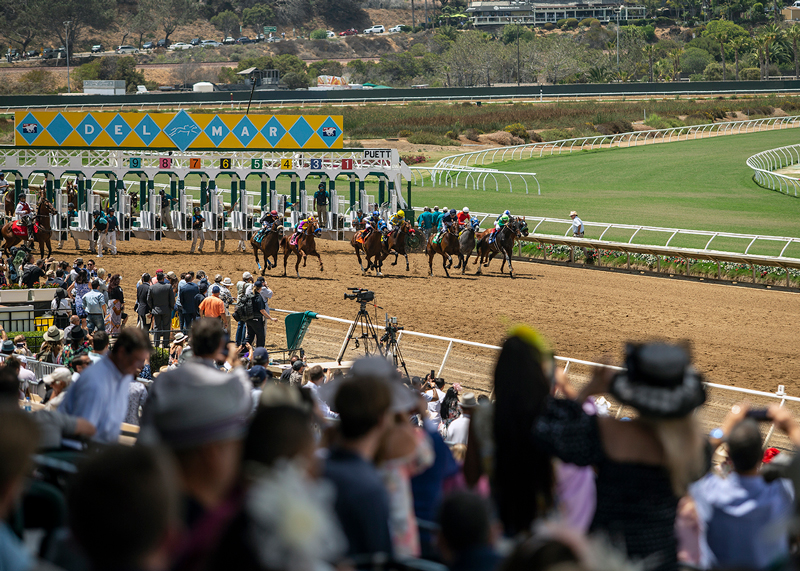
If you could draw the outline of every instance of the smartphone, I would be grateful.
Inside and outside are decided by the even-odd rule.
[[[429,380],[434,380],[436,376],[435,374],[435,370],[431,370]]]
[[[757,421],[769,421],[771,420],[768,415],[768,409],[751,409],[746,412],[746,418],[751,418]]]

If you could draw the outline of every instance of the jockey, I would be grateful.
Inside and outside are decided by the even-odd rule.
[[[440,220],[439,231],[436,238],[437,243],[441,239],[442,235],[452,226],[457,223],[457,214],[455,209],[451,209],[449,212],[442,216]]]
[[[495,226],[490,232],[488,243],[493,243],[497,232],[509,222],[511,218],[510,212],[507,209],[503,214],[499,216],[495,223]]]
[[[375,210],[365,221],[365,233],[361,236],[365,239],[371,234],[374,229],[381,230],[381,225],[386,223],[381,219],[379,211]]]
[[[457,213],[457,220],[460,227],[464,227],[471,218],[468,207],[464,207],[461,212]]]
[[[260,220],[261,226],[272,225],[278,218],[278,212],[275,210],[270,210],[272,211],[262,213]]]
[[[33,212],[31,207],[25,200],[25,195],[21,194],[17,205],[15,211],[18,223],[26,227],[28,234],[28,240],[33,240],[33,221],[32,216]]]
[[[306,225],[314,221],[315,219],[313,215],[308,215],[308,217],[301,220],[298,224],[295,230],[295,235],[292,237],[295,244],[299,235],[303,233]],[[321,230],[318,228],[315,232],[317,235]]]
[[[353,218],[353,226],[355,229],[359,229],[367,223],[367,219],[365,215],[361,209],[358,209],[355,214]]]
[[[388,230],[392,231],[400,226],[405,220],[404,216],[405,214],[403,210],[398,210],[391,218],[388,225]]]

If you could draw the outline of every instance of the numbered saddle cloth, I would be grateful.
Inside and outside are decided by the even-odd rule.
[[[432,243],[437,245],[440,244],[442,236],[442,234],[436,234],[433,239]]]
[[[356,242],[357,242],[363,245],[364,243],[364,236],[365,230],[359,230],[356,234]]]
[[[290,245],[295,246],[296,246],[300,235],[299,233],[295,233],[290,239]]]

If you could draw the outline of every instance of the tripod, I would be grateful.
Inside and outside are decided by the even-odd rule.
[[[399,347],[396,334],[399,329],[404,329],[387,323],[385,335],[380,339],[384,346],[385,354],[387,358],[391,355],[395,367],[401,367],[405,373],[406,378],[410,378],[406,365]]]
[[[366,309],[367,301],[361,301],[359,310],[354,320],[349,329],[343,345],[340,350],[337,360],[337,364],[341,364],[343,358],[348,345],[352,339],[357,350],[362,342],[363,344],[366,357],[373,354],[382,354],[378,337],[375,327]],[[360,327],[360,335],[355,335],[357,327]]]

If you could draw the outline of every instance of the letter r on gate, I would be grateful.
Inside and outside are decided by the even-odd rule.
[[[276,137],[277,135],[277,127],[271,126],[269,129],[269,136],[272,137]]]

